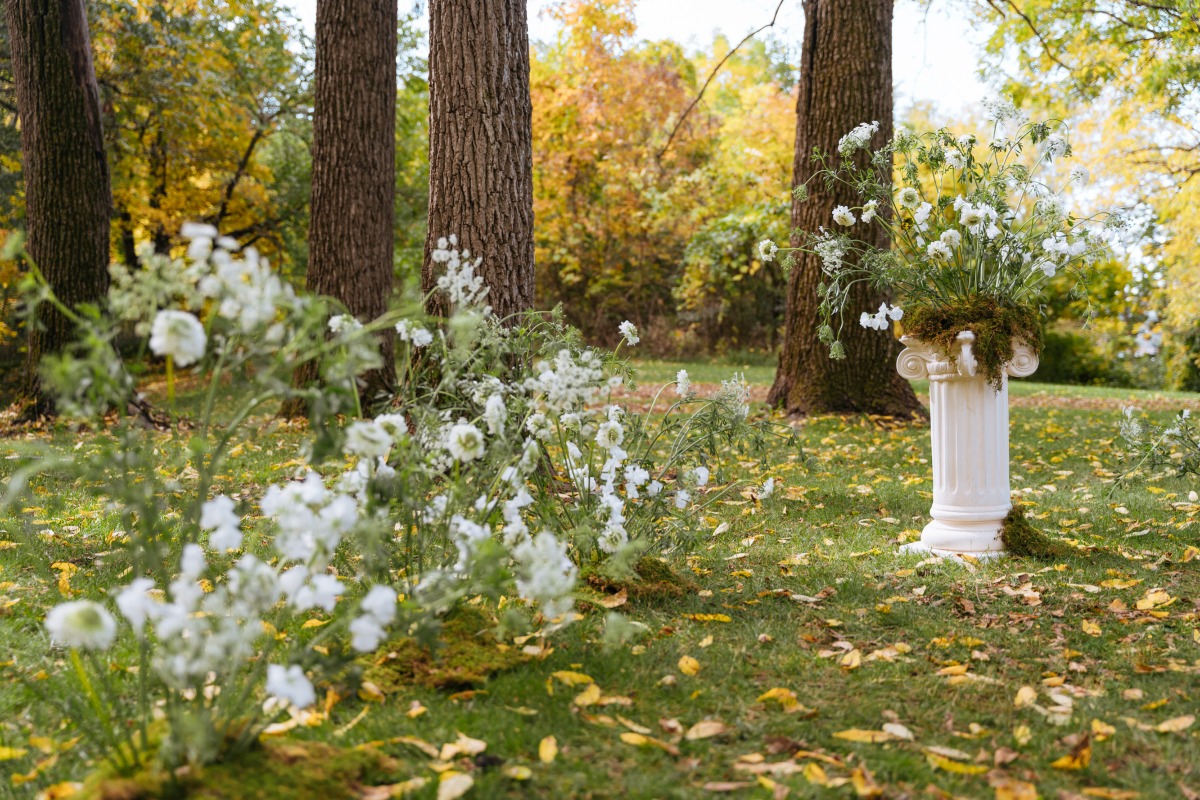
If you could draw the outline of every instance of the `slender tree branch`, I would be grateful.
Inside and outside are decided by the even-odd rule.
[[[701,100],[710,84],[726,62],[743,45],[758,34],[767,29],[773,27],[776,23],[779,12],[785,0],[780,0],[770,22],[753,31],[747,35],[723,57],[712,71],[703,85],[700,91],[677,121],[670,134],[664,146],[656,156],[656,160],[660,159],[669,149],[676,135],[689,115]]]
[[[1024,13],[1016,4],[1013,0],[1006,0],[1007,5],[1022,19],[1038,39],[1046,56],[1069,73],[1073,75],[1073,70],[1069,67],[1052,52],[1049,44],[1042,33],[1029,16]]]

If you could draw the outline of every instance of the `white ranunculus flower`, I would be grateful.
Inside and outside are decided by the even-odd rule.
[[[50,610],[45,619],[45,624],[54,643],[82,650],[104,651],[110,648],[116,636],[116,622],[112,615],[102,606],[92,601],[81,600],[63,603]]]
[[[153,321],[149,345],[152,352],[159,356],[170,356],[178,366],[187,366],[200,360],[205,354],[207,339],[203,326],[195,315],[185,311],[173,310],[160,310]]]

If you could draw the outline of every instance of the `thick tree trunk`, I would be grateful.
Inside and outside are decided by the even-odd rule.
[[[430,256],[439,237],[457,234],[460,247],[483,259],[480,271],[489,289],[489,302],[500,317],[532,308],[534,293],[534,253],[532,183],[532,111],[530,91],[528,26],[526,0],[432,0],[430,7],[430,109],[429,136],[430,172],[428,228],[421,287],[429,294],[440,273]],[[446,315],[443,298],[434,297],[427,307],[431,314]]]
[[[57,296],[68,306],[99,300],[107,292],[110,237],[111,189],[102,135],[99,97],[83,0],[5,0],[21,133],[26,201],[27,250]],[[36,325],[30,325],[22,398],[33,401],[34,413],[52,412],[51,400],[41,391],[38,370],[43,355],[58,352],[74,337],[73,325],[60,313],[43,304]]]
[[[797,110],[794,185],[805,184],[815,171],[811,157],[814,147],[833,154],[841,137],[861,122],[879,121],[880,129],[872,143],[876,148],[893,137],[892,40],[893,0],[805,0],[805,29]],[[864,310],[875,311],[887,297],[861,284],[852,293],[846,312],[849,316],[841,337],[849,357],[838,362],[829,358],[827,346],[817,341],[818,315],[817,286],[821,279],[820,259],[810,254],[799,254],[788,284],[786,328],[778,370],[768,401],[793,413],[860,412],[904,417],[924,412],[909,384],[897,374],[894,363],[901,346],[892,336],[858,326],[857,317]],[[851,188],[836,186],[830,191],[820,182],[812,184],[807,202],[793,201],[792,227],[812,232],[830,224],[834,206],[862,204]],[[852,233],[878,246],[888,245],[880,226],[869,227],[860,223]]]
[[[313,124],[311,216],[308,243],[307,286],[311,291],[338,299],[364,324],[387,312],[393,288],[395,105],[396,98],[397,0],[318,0],[316,20],[315,98]],[[383,367],[369,374],[361,394],[370,405],[393,390],[395,382],[394,336],[390,330],[380,335]]]

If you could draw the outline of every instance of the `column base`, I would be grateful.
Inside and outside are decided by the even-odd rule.
[[[989,560],[1001,558],[1007,555],[1007,551],[1001,550],[980,551],[976,552],[956,551],[932,547],[920,541],[906,544],[900,547],[898,552],[903,555],[930,555],[945,558],[960,559],[964,555],[976,560]]]
[[[934,519],[923,529],[921,539],[917,542],[906,545],[901,550],[909,548],[917,552],[930,552],[938,555],[955,554],[965,554],[977,558],[988,558],[1002,554],[1004,549],[1000,534],[1003,519],[992,519],[975,521],[957,520],[950,521]]]

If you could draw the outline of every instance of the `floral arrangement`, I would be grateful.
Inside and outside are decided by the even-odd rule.
[[[206,763],[250,744],[284,713],[299,719],[348,662],[400,635],[428,640],[461,599],[483,597],[504,605],[503,625],[548,633],[570,622],[580,568],[622,573],[647,548],[685,547],[698,532],[700,512],[721,494],[706,488],[720,468],[719,456],[764,447],[771,428],[750,421],[746,384],[736,377],[710,398],[698,397],[684,372],[659,391],[649,412],[636,413],[611,402],[631,372],[617,354],[586,347],[556,313],[497,320],[473,258],[451,238],[440,241],[433,258],[444,269],[437,285],[453,309],[448,320],[406,318],[396,312],[364,325],[327,300],[295,292],[251,249],[242,250],[208,226],[188,225],[186,259],[143,252],[137,270],[117,266],[105,308],[71,309],[59,302],[31,264],[30,301],[52,303],[78,325],[79,341],[43,366],[64,416],[105,432],[94,447],[67,461],[50,452],[22,467],[10,483],[7,501],[13,504],[39,472],[73,473],[119,516],[123,525],[109,557],[127,560],[129,581],[108,591],[108,601],[75,598],[50,610],[45,619],[54,658],[66,647],[73,668],[59,679],[77,682],[69,715],[115,770],[128,774],[154,760],[170,775],[181,765]],[[290,476],[256,498],[232,497],[215,490],[232,450],[261,431],[279,405],[299,397],[310,407],[309,435]],[[171,407],[180,370],[193,370],[201,388],[191,417],[162,433],[148,432],[138,414],[134,383],[112,343],[121,330],[133,330],[165,364]],[[381,363],[375,334],[391,325],[397,333],[403,374],[395,397],[372,417],[362,413],[358,378]],[[314,364],[322,386],[293,386],[295,371]],[[638,344],[637,329],[625,322],[622,346]]]
[[[1025,120],[1009,101],[989,104],[992,135],[986,142],[973,134],[955,136],[945,129],[919,134],[901,126],[892,141],[873,151],[869,146],[879,124],[863,123],[840,139],[836,156],[818,151],[812,157],[821,167],[806,185],[797,188],[797,198],[805,199],[814,180],[826,188],[849,187],[863,200],[858,206],[839,205],[832,211],[832,228],[797,232],[800,251],[815,254],[821,263],[819,336],[835,359],[846,355],[841,338],[851,288],[860,282],[902,297],[905,309],[889,305],[861,311],[860,325],[882,331],[903,319],[904,331],[948,351],[959,332],[969,329],[976,335],[975,351],[990,381],[999,387],[1005,363],[1012,357],[1014,340],[1040,351],[1039,297],[1056,275],[1068,275],[1074,291],[1085,289],[1091,265],[1108,250],[1104,229],[1122,224],[1117,214],[1078,218],[1068,209],[1066,187],[1086,185],[1091,177],[1084,166],[1072,167],[1059,187],[1051,186],[1052,169],[1072,153],[1063,125]],[[876,226],[883,231],[889,246],[879,248],[856,236],[865,226]],[[759,244],[763,258],[774,257],[779,248],[771,241]]]

